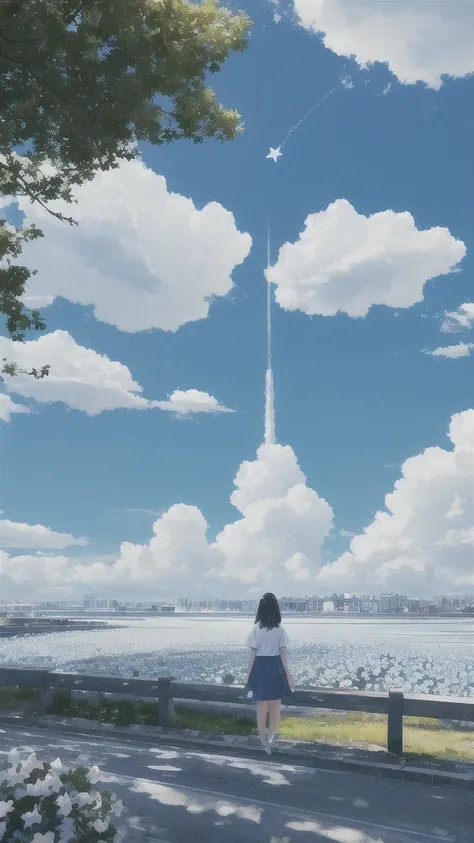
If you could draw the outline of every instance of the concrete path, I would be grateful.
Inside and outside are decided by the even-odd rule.
[[[73,737],[52,731],[20,727],[0,728],[0,757],[14,747],[27,752],[35,751],[49,761],[59,756],[64,763],[79,765],[98,764],[103,772],[103,785],[117,793],[128,807],[126,842],[131,843],[279,843],[285,838],[294,843],[470,843],[474,840],[474,794],[448,787],[444,788],[279,763],[264,756],[261,761],[199,752],[171,746],[144,746],[120,739]]]

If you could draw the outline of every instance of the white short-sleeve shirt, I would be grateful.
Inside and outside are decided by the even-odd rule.
[[[276,656],[280,654],[280,650],[288,645],[289,639],[285,630],[281,626],[271,629],[265,628],[260,628],[259,624],[255,624],[252,629],[246,641],[247,646],[257,651],[257,656]]]

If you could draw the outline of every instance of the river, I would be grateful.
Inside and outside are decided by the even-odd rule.
[[[285,617],[284,625],[290,637],[290,666],[298,685],[373,690],[401,688],[408,693],[427,693],[455,696],[474,696],[474,618],[417,620],[390,618],[328,618],[316,617]],[[245,615],[176,615],[112,619],[117,628],[100,629],[84,632],[65,632],[0,640],[0,664],[36,667],[92,673],[108,673],[131,676],[135,670],[141,678],[172,674],[176,678],[197,681],[220,682],[225,674],[232,674],[237,682],[243,682],[248,655],[244,642],[253,620]]]

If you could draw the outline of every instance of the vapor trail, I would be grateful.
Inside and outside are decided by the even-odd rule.
[[[267,366],[265,382],[265,444],[275,444],[275,423],[274,394],[272,364],[271,320],[271,285],[267,278]],[[268,222],[267,243],[267,271],[270,267],[270,225]]]
[[[341,80],[339,80],[337,84],[329,91],[315,104],[308,111],[301,119],[290,128],[285,138],[280,145],[278,149],[283,149],[293,133],[322,105],[328,98],[334,94],[341,84]]]

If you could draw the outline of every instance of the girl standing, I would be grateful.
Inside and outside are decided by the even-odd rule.
[[[281,717],[281,699],[290,696],[294,683],[293,679],[288,669],[287,654],[288,635],[281,625],[281,615],[278,602],[274,594],[266,593],[260,601],[254,625],[246,643],[251,649],[247,680],[247,696],[257,702],[257,721],[259,736],[267,754],[271,754],[272,747]],[[269,716],[269,729],[267,738],[266,731],[267,712]]]

